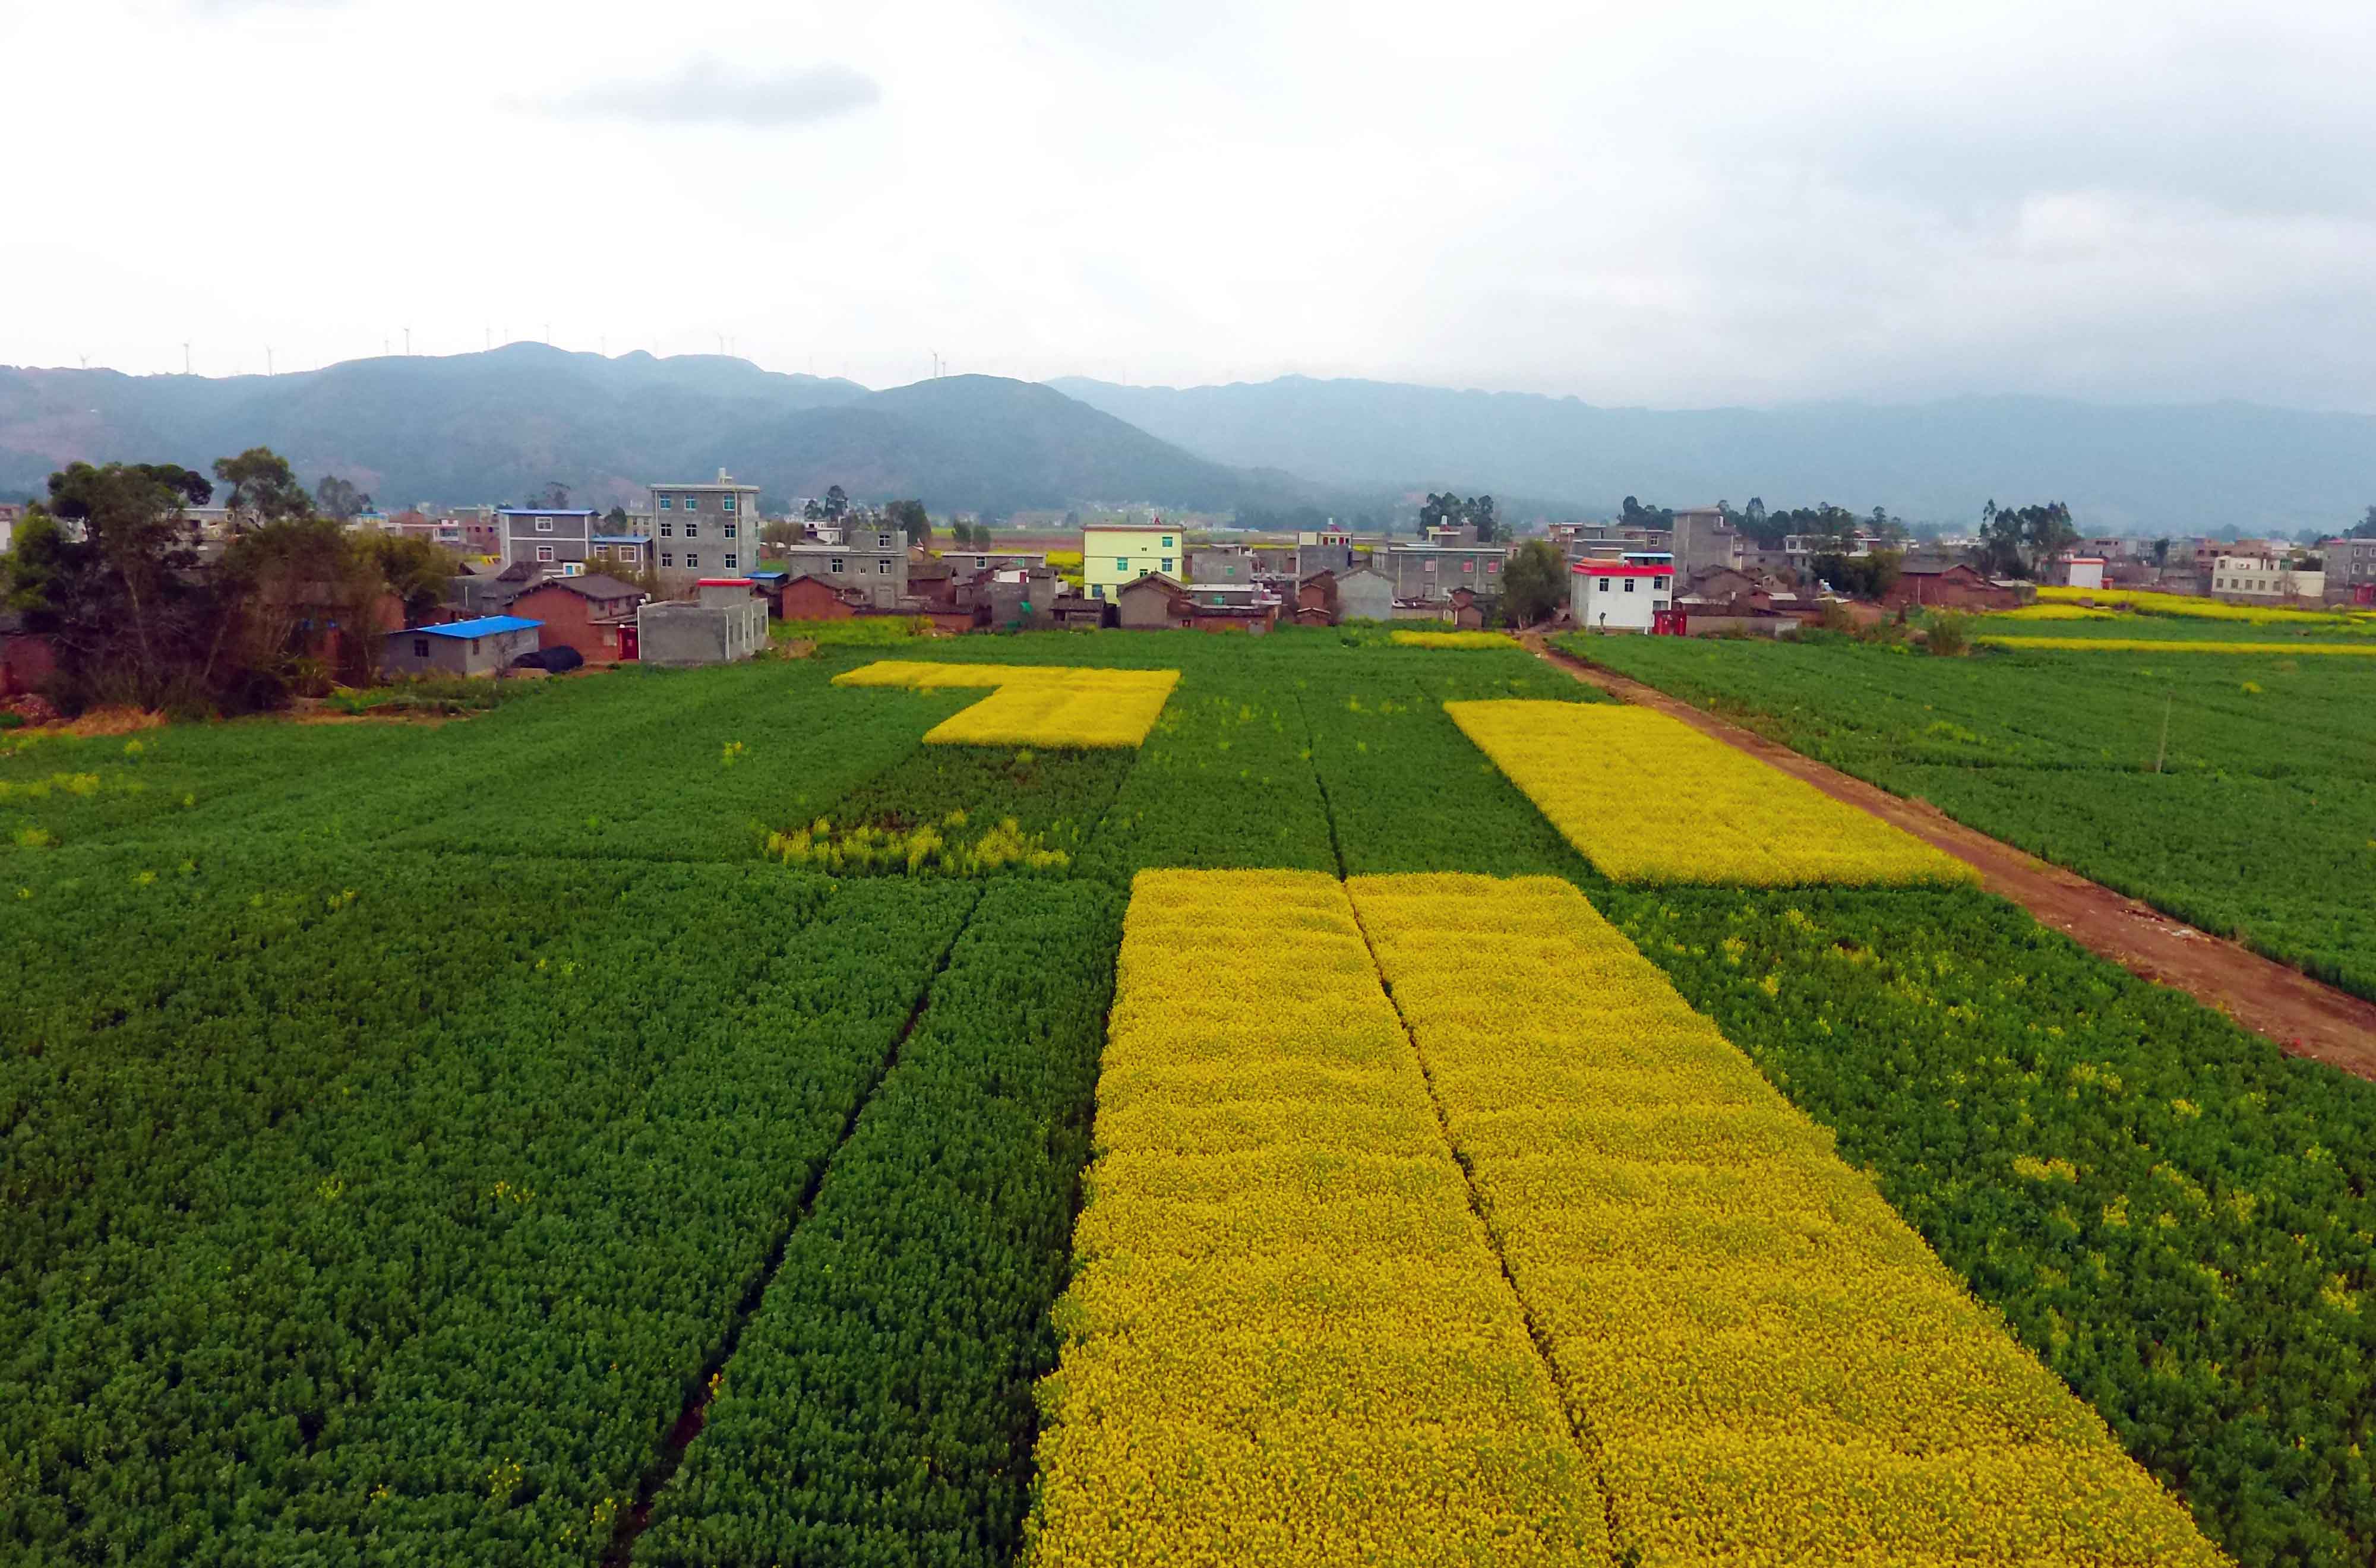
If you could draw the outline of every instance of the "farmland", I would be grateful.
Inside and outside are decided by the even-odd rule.
[[[2376,680],[2369,659],[2197,647],[2209,623],[2134,619],[2115,624],[2052,622],[2022,632],[2091,635],[2111,624],[2125,644],[2142,628],[2170,628],[2169,647],[2036,650],[2011,644],[1966,659],[1942,659],[1859,645],[1593,638],[1574,650],[1899,794],[1920,798],[1983,831],[2364,996],[2376,997]]]
[[[986,638],[550,683],[485,715],[442,725],[216,725],[0,745],[0,937],[20,980],[0,1054],[11,1232],[0,1247],[0,1560],[134,1562],[935,1563],[1814,1561],[1854,1536],[1939,1561],[2296,1562],[2364,1563],[2373,1541],[2376,1093],[2103,963],[1967,884],[1772,865],[1748,841],[1679,830],[1693,861],[1648,877],[1591,858],[1590,825],[1639,780],[1509,778],[1454,715],[1575,707],[1597,695],[1517,651],[1287,630],[1259,642],[1182,634]],[[2168,772],[2116,769],[2089,753],[2151,745],[2156,712],[2073,729],[2059,716],[2127,653],[1922,660],[1856,649],[1824,681],[1870,683],[1861,714],[1923,713],[1922,767],[2063,776],[2073,787],[2192,783],[2206,814],[2365,766],[2364,742],[2303,724],[2359,661],[2172,679],[2220,722],[2175,727]],[[1888,695],[1889,663],[2029,679],[2014,698]],[[957,676],[836,683],[882,655],[976,667]],[[952,720],[1014,693],[1037,694],[989,745]],[[1163,700],[1116,727],[1099,686]],[[1886,757],[1895,732],[1842,728],[1844,742]],[[2281,733],[2301,777],[2264,771]]]

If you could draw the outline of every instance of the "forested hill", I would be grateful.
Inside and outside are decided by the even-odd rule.
[[[1832,502],[1861,512],[1879,503],[1911,519],[1976,522],[1983,501],[2062,499],[2084,530],[2236,533],[2343,529],[2376,498],[2376,418],[2243,405],[2115,407],[2034,398],[1972,398],[1911,405],[1841,403],[1677,411],[1598,407],[1569,398],[1291,376],[1263,383],[1183,388],[1127,386],[1072,377],[1050,385],[1216,462],[1279,467],[1322,481],[1374,488],[1450,474],[1495,493],[1537,494],[1592,511],[1613,511],[1626,493],[1669,506],[1764,498],[1771,506]]]
[[[851,381],[773,373],[726,356],[600,356],[517,343],[480,354],[374,358],[272,377],[127,376],[113,371],[0,368],[0,499],[39,493],[49,472],[72,459],[172,461],[204,470],[215,457],[262,444],[283,454],[309,485],[327,473],[347,478],[390,509],[414,504],[519,500],[556,480],[582,505],[636,504],[650,481],[701,480],[724,466],[777,502],[839,483],[855,495],[919,495],[933,509],[1003,511],[1105,499],[1205,508],[1308,499],[1309,489],[1281,476],[1249,475],[1191,455],[1043,386],[984,376],[955,376],[873,393]]]

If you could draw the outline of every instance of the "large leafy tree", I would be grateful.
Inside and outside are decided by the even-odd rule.
[[[1980,540],[1971,552],[1974,563],[1991,574],[2033,577],[2038,566],[2075,542],[2078,536],[2066,504],[2057,501],[2015,508],[2000,506],[1991,499],[1983,506]]]
[[[1530,625],[1553,612],[1567,597],[1569,571],[1564,552],[1548,540],[1537,540],[1522,543],[1513,551],[1503,570],[1502,606],[1505,618],[1514,625]]]
[[[932,526],[925,508],[920,500],[892,500],[884,509],[885,520],[904,533],[907,543],[912,546],[921,546],[928,543],[932,536]]]
[[[288,461],[268,448],[257,445],[231,457],[219,458],[212,467],[216,479],[228,488],[224,503],[232,515],[234,531],[314,515],[313,500],[296,478]]]
[[[214,588],[198,572],[197,537],[184,509],[210,500],[213,487],[204,477],[175,465],[75,463],[49,476],[47,502],[18,525],[9,602],[25,614],[30,629],[48,636],[59,655],[62,694],[71,705],[119,701],[147,707],[200,705],[210,697],[211,670],[220,643]]]
[[[342,522],[347,521],[372,508],[372,497],[351,482],[339,476],[331,475],[323,478],[317,484],[315,494],[322,515]]]

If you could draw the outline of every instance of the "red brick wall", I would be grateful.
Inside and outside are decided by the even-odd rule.
[[[621,659],[617,624],[598,617],[596,602],[570,589],[549,586],[522,594],[507,612],[541,622],[540,648],[572,647],[589,663],[610,663]]]
[[[787,585],[780,596],[780,618],[794,621],[808,621],[849,618],[854,612],[828,585],[815,578],[802,578]]]

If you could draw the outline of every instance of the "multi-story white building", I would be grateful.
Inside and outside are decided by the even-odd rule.
[[[2323,600],[2326,577],[2323,570],[2299,570],[2284,558],[2270,554],[2221,554],[2213,557],[2210,588],[2213,597],[2266,600]]]
[[[1661,612],[1671,609],[1675,567],[1672,562],[1643,561],[1583,561],[1571,566],[1571,611],[1577,626],[1589,630],[1652,632]]]

